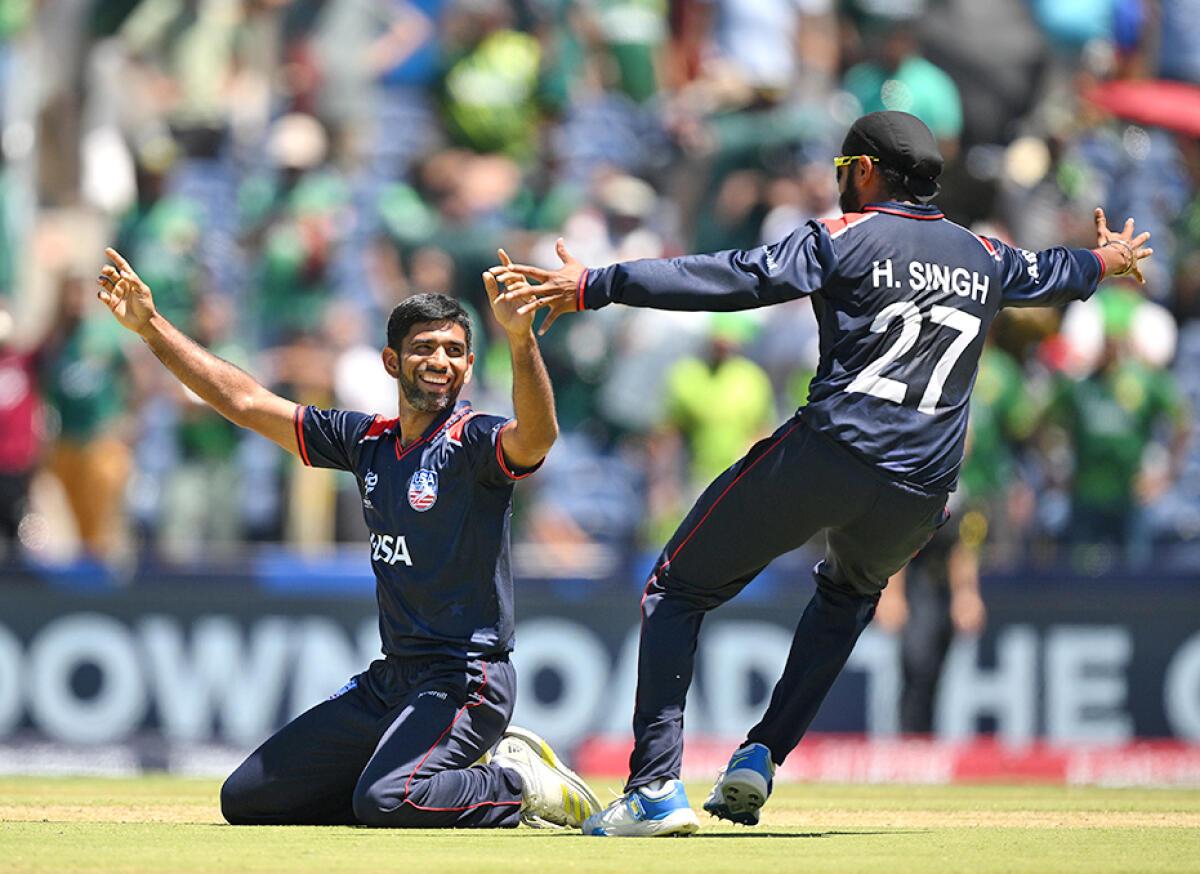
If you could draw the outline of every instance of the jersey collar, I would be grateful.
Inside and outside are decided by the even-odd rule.
[[[894,201],[886,201],[867,205],[862,210],[867,213],[876,212],[920,220],[939,220],[944,218],[942,211],[933,204],[917,204]]]
[[[471,406],[470,401],[457,401],[455,406],[438,417],[431,423],[421,437],[405,447],[401,447],[400,430],[398,426],[396,430],[395,453],[398,460],[403,458],[417,447],[428,443],[453,422],[471,412]]]

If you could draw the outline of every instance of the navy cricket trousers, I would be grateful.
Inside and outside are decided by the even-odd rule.
[[[827,554],[814,570],[817,589],[799,622],[785,667],[762,720],[748,733],[748,740],[766,745],[778,765],[796,747],[868,622],[888,577],[906,564],[946,519],[946,495],[923,495],[894,483],[830,439],[806,426],[798,413],[721,475],[703,493],[666,546],[649,579],[642,602],[642,623],[634,720],[635,741],[627,792],[663,778],[677,778],[680,772],[684,705],[691,681],[699,631],[704,614],[735,596],[774,558],[800,546],[824,528],[827,535]]]
[[[515,701],[515,672],[506,658],[468,661],[450,658],[402,659],[391,657],[375,661],[334,697],[304,712],[261,745],[229,776],[221,790],[221,811],[230,824],[357,824],[396,827],[517,827],[522,800],[522,783],[517,773],[493,764],[474,764],[499,741],[509,722]]]

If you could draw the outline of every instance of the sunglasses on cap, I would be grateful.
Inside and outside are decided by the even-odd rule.
[[[834,157],[833,161],[835,168],[847,166],[855,162],[860,158],[866,158],[874,163],[879,163],[880,157],[869,155],[843,155]]]

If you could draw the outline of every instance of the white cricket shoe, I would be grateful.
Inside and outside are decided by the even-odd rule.
[[[584,834],[594,836],[652,837],[665,836],[686,836],[699,831],[699,820],[689,805],[682,780],[671,780],[657,791],[646,788],[635,790],[616,800],[605,809],[589,817],[582,827]]]
[[[521,776],[524,788],[521,818],[524,824],[537,828],[572,826],[579,827],[591,814],[601,808],[599,800],[583,779],[563,764],[545,740],[529,730],[510,725],[492,755],[492,763],[514,770]]]

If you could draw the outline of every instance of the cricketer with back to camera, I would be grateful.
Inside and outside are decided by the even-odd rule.
[[[886,110],[862,116],[850,128],[834,161],[843,216],[810,222],[775,244],[747,250],[585,268],[559,240],[560,268],[500,263],[490,271],[525,302],[519,313],[548,307],[543,333],[560,315],[619,304],[672,310],[725,311],[752,309],[811,295],[819,323],[820,359],[806,405],[710,484],[663,549],[644,588],[634,727],[635,742],[625,794],[582,825],[589,836],[689,835],[700,828],[680,780],[684,707],[702,618],[744,588],[771,560],[825,531],[826,557],[813,569],[817,589],[799,621],[789,655],[764,714],[720,773],[703,809],[724,820],[755,826],[772,789],[775,770],[800,741],[874,611],[882,589],[947,519],[946,503],[961,466],[970,395],[988,328],[1000,307],[1059,306],[1090,296],[1105,275],[1140,275],[1139,262],[1152,253],[1130,219],[1119,234],[1109,230],[1103,210],[1095,210],[1096,248],[1025,251],[954,224],[932,203],[944,162],[932,133],[918,118]]]

